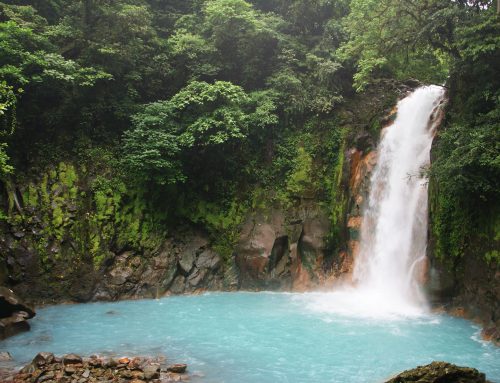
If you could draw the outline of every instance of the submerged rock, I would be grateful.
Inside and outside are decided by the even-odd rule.
[[[419,383],[488,383],[484,374],[473,368],[461,367],[445,362],[431,362],[433,363],[423,366],[419,366],[413,370],[408,370],[385,382],[386,383],[408,383],[412,382]]]

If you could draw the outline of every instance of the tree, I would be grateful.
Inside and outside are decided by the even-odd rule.
[[[134,175],[141,173],[141,180],[152,180],[160,184],[181,182],[187,179],[214,182],[213,173],[228,173],[225,167],[238,152],[234,146],[247,138],[253,129],[262,129],[277,122],[273,115],[274,107],[268,100],[257,98],[257,103],[240,87],[227,82],[220,81],[210,84],[205,82],[193,81],[169,100],[152,103],[145,106],[142,111],[133,116],[133,128],[124,135],[124,164]]]

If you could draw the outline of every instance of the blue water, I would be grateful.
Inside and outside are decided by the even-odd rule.
[[[39,351],[49,351],[59,354],[74,352],[87,356],[94,353],[103,354],[152,356],[162,354],[168,357],[170,362],[184,362],[195,376],[192,382],[233,382],[244,383],[309,382],[369,383],[379,382],[400,371],[436,360],[442,360],[478,368],[493,382],[500,382],[500,349],[479,340],[478,328],[467,321],[443,315],[428,315],[410,319],[396,318],[380,320],[328,313],[309,308],[308,303],[315,296],[306,294],[242,293],[214,293],[198,296],[171,297],[158,300],[149,300],[55,306],[39,309],[36,318],[32,320],[32,331],[17,336],[0,343],[0,351],[10,351],[18,364],[27,362]]]

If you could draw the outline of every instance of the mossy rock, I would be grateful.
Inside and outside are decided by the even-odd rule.
[[[461,367],[445,362],[431,362],[433,363],[423,366],[419,366],[413,370],[408,370],[385,382],[386,383],[405,383],[409,382],[420,383],[488,383],[484,374],[473,368]]]

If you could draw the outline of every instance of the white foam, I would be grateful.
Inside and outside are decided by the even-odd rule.
[[[432,118],[444,95],[443,88],[436,86],[421,87],[397,104],[397,116],[393,124],[384,130],[378,149],[378,159],[370,180],[370,193],[364,210],[361,234],[360,253],[356,260],[353,276],[357,287],[342,288],[330,293],[315,295],[306,305],[313,311],[368,318],[397,319],[422,316],[429,312],[418,282],[418,271],[425,260],[427,239],[427,183],[422,170],[430,164],[430,153],[435,127]]]

